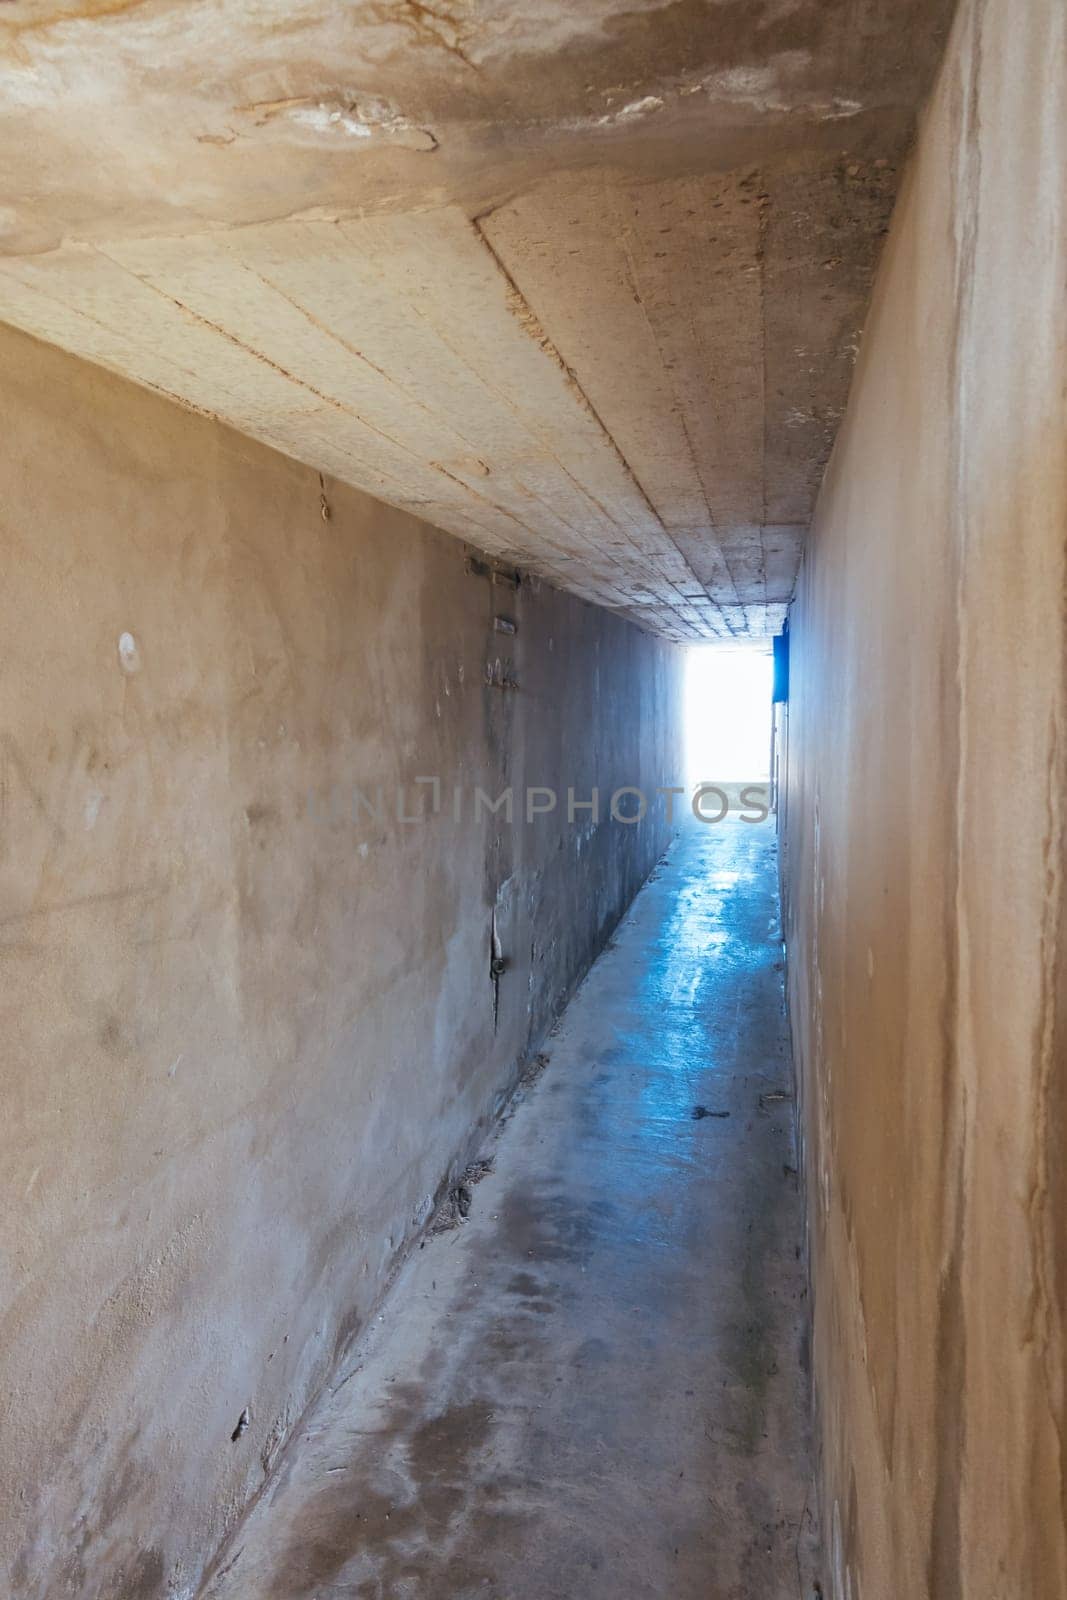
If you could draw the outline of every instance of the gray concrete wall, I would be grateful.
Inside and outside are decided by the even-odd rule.
[[[824,485],[794,609],[786,841],[790,997],[804,1105],[815,1300],[814,1352],[830,1587],[832,1597],[1060,1600],[1067,1591],[1064,1460],[1067,1291],[1067,973],[1065,911],[1067,488],[1067,11],[1059,0],[965,0],[891,229],[846,419]]]
[[[3,507],[0,919],[5,1067],[2,1236],[6,1279],[0,1361],[0,1587],[27,1600],[123,1600],[193,1594],[203,1565],[273,1467],[305,1408],[366,1320],[399,1253],[421,1228],[446,1176],[467,1159],[528,1055],[667,842],[662,809],[636,827],[469,814],[475,785],[495,797],[508,785],[654,785],[675,777],[679,654],[612,615],[535,583],[514,592],[467,573],[462,544],[351,489],[326,484],[330,520],[322,519],[317,475],[211,422],[7,330],[0,335]],[[443,814],[415,824],[397,822],[395,789],[434,775],[446,785]],[[381,785],[386,815],[351,819],[352,794]],[[489,969],[494,911],[506,969],[495,997]],[[506,690],[485,681],[497,658],[518,683]],[[452,785],[463,786],[464,821],[450,818]],[[514,636],[493,630],[497,613],[518,622]]]

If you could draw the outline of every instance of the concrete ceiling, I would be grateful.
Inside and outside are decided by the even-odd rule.
[[[0,318],[148,385],[674,639],[760,635],[777,627],[793,585],[802,537],[844,404],[873,272],[914,120],[944,40],[952,0],[283,0],[0,0]]]

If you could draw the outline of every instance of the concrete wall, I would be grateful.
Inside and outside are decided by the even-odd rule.
[[[792,1013],[803,1091],[815,1299],[814,1357],[830,1589],[835,1599],[1042,1600],[1067,1593],[1063,1447],[1067,1208],[1067,988],[1064,884],[1067,451],[1067,11],[1059,0],[965,0],[892,227],[846,420],[825,483],[794,609],[786,874]]]
[[[423,1224],[447,1174],[468,1158],[527,1056],[668,840],[661,810],[636,827],[468,816],[476,784],[495,797],[509,784],[654,784],[674,779],[678,654],[617,618],[535,583],[514,592],[468,573],[460,543],[353,490],[326,485],[331,518],[323,521],[317,475],[215,424],[7,330],[0,335],[3,582],[0,598],[3,806],[0,885],[5,1104],[2,1135],[4,1307],[0,1353],[0,1588],[25,1600],[186,1596],[381,1293],[392,1261]],[[465,820],[396,821],[394,789],[423,775],[464,786]],[[385,787],[385,817],[351,819],[353,793]],[[493,916],[507,966],[496,995],[489,971]],[[517,690],[486,683],[496,658],[517,679]],[[497,613],[518,622],[516,635],[493,631]],[[251,1425],[230,1439],[246,1406]]]

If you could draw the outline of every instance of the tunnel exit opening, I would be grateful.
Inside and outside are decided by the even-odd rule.
[[[694,646],[687,653],[685,681],[685,744],[686,778],[688,785],[719,784],[731,790],[745,784],[768,784],[771,768],[773,660],[769,641],[735,646],[710,645]]]

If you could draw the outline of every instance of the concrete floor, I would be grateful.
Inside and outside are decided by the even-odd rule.
[[[548,1067],[525,1088],[487,1150],[494,1169],[474,1187],[468,1220],[430,1238],[404,1265],[380,1317],[291,1446],[276,1480],[237,1535],[209,1592],[212,1600],[332,1600],[339,1596],[591,1600],[775,1600],[816,1594],[804,1345],[807,1311],[772,827],[736,823],[686,829],[633,907],[547,1043]]]

